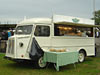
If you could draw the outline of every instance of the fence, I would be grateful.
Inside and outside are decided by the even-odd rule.
[[[1,53],[5,53],[6,51],[6,44],[7,40],[0,40],[0,51]]]
[[[23,20],[22,18],[0,18],[0,24],[16,24]]]

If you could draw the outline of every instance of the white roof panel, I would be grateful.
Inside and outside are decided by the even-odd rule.
[[[49,18],[32,18],[30,19],[26,19],[19,23],[20,24],[28,24],[41,23],[48,23],[46,24],[51,23],[51,19]]]

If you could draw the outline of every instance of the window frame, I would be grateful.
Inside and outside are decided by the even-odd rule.
[[[62,24],[58,25],[60,24],[55,24],[54,26],[54,36],[58,36],[62,37],[60,36],[66,37],[68,36],[60,35],[55,35],[56,30],[55,29],[56,28],[59,26],[66,27],[73,27],[77,29],[77,28],[81,30],[82,27],[82,30],[87,31],[90,29],[91,31],[92,36],[91,34],[91,36],[87,36],[87,37],[86,36],[82,36],[74,35],[76,36],[72,35],[70,36],[69,34],[68,37],[77,37],[75,36],[79,37],[83,38],[81,37],[86,37],[86,39],[88,37],[89,38],[94,37],[94,27],[90,27],[80,26],[68,25],[62,25],[64,24],[60,25]],[[60,34],[59,28],[58,30],[59,31],[58,34]],[[86,30],[86,28],[87,28],[87,29]],[[87,35],[87,34],[86,33],[86,35]]]
[[[30,25],[24,24],[26,25],[20,25],[15,28],[15,30],[14,34],[17,35],[31,35],[32,31],[33,31],[33,27],[34,27],[31,23]],[[16,33],[16,29],[19,27],[23,27],[24,26],[32,26],[31,32],[28,34],[20,34]]]
[[[39,24],[37,24],[35,27],[34,33],[33,33],[35,37],[50,37],[51,33],[50,35],[51,32],[50,25],[41,24],[43,25]],[[49,35],[47,36],[36,36],[35,33],[37,26],[45,26],[49,28]]]

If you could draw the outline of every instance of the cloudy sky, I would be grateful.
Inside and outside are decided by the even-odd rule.
[[[51,17],[53,13],[54,14],[65,15],[69,16],[73,16],[85,18],[89,18],[93,17],[93,0],[0,0],[0,17],[3,18],[1,17],[6,18],[23,18],[25,16],[29,18],[34,17]],[[95,0],[96,4],[95,2],[96,5],[95,6],[96,10],[100,10],[100,0]]]

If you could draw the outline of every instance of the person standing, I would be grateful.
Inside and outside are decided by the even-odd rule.
[[[9,29],[8,32],[8,39],[11,35],[11,33]]]
[[[4,29],[1,34],[1,40],[5,40],[5,36],[6,32]]]

